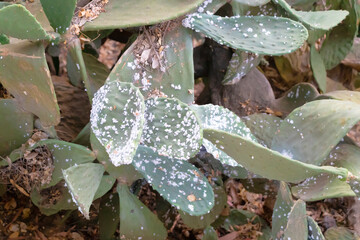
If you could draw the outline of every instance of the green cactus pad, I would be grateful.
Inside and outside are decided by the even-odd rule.
[[[202,238],[202,240],[218,240],[218,236],[216,232],[213,227],[209,226],[204,229],[204,234]]]
[[[60,121],[60,113],[49,71],[45,56],[45,52],[43,44],[39,42],[34,43],[26,41],[20,41],[19,43],[0,46],[0,81],[5,88],[14,96],[23,109],[30,112],[39,117],[42,123],[45,127],[48,126],[57,125]]]
[[[213,208],[211,209],[209,213],[199,216],[193,216],[187,213],[180,211],[179,212],[183,221],[185,224],[193,229],[203,229],[205,228],[214,222],[220,215],[224,209],[227,205],[227,197],[226,193],[222,187],[218,186],[213,189],[215,197],[215,204]]]
[[[306,203],[303,201],[299,199],[294,204],[288,216],[288,219],[287,226],[284,231],[284,238],[282,239],[292,239],[296,237],[295,239],[304,240],[308,240],[308,226],[306,214]]]
[[[303,105],[306,103],[311,101],[315,99],[319,94],[317,90],[312,84],[306,83],[299,83],[294,86],[289,90],[281,97],[275,100],[274,104],[274,108],[279,111],[283,112],[287,114],[294,110],[294,109]]]
[[[260,6],[268,3],[269,2],[271,1],[269,0],[234,0],[237,2],[241,4],[247,5],[250,6]]]
[[[174,19],[191,11],[201,4],[204,0],[187,0],[183,1],[175,0],[157,0],[149,2],[148,0],[135,0],[130,2],[127,0],[119,0],[115,1],[110,1],[105,7],[105,11],[98,16],[95,20],[87,23],[83,26],[83,31],[92,31],[106,29],[112,29],[133,27],[156,24],[165,21]]]
[[[359,237],[355,237],[353,232],[351,232],[348,228],[344,227],[331,227],[326,231],[324,235],[326,240],[357,240],[358,238]]]
[[[116,178],[110,175],[103,175],[101,181],[97,190],[95,194],[93,199],[95,200],[105,195],[113,186],[116,180]]]
[[[220,149],[226,153],[240,164],[250,171],[266,178],[274,180],[279,180],[296,183],[310,177],[323,173],[329,173],[339,175],[344,181],[348,174],[346,169],[326,166],[319,167],[311,164],[307,164],[290,158],[277,152],[264,147],[259,144],[237,135],[218,130],[214,130],[204,129],[204,138],[208,139]]]
[[[241,167],[241,165],[239,164],[233,159],[225,153],[219,149],[207,139],[203,139],[203,145],[206,149],[207,152],[210,153],[223,164],[228,165],[232,167]]]
[[[314,29],[329,30],[337,25],[342,22],[349,13],[348,11],[343,10],[315,11],[313,12],[297,11],[291,8],[291,6],[284,0],[273,0],[273,2],[279,5],[288,13],[290,17],[297,21],[301,22],[310,29]]]
[[[314,45],[312,46],[311,47],[310,54],[310,58],[311,68],[315,79],[319,87],[322,92],[326,92],[327,76],[325,66],[320,54],[319,53],[316,49]]]
[[[40,0],[41,2],[42,7],[50,23],[54,30],[59,33],[62,34],[66,32],[71,22],[72,16],[73,16],[76,5],[77,0]]]
[[[351,101],[355,103],[360,104],[360,92],[344,90],[341,90],[337,91],[329,92],[318,97],[318,99],[325,99],[327,98],[341,100],[347,101]]]
[[[49,34],[56,35],[54,34],[54,30],[51,26],[48,19],[45,14],[43,8],[42,8],[40,0],[33,0],[30,2],[24,2],[23,4],[26,8],[36,19],[41,25],[44,30]]]
[[[78,144],[86,147],[91,148],[90,140],[90,136],[91,130],[90,123],[88,123],[80,132],[75,138],[76,139],[72,140],[72,143]]]
[[[195,216],[206,214],[214,207],[214,194],[212,189],[207,180],[197,168],[185,161],[158,155],[158,154],[149,148],[144,146],[139,146],[134,158],[133,164],[137,170],[143,174],[145,178],[152,186],[158,192],[171,204],[183,211]]]
[[[58,213],[59,211],[66,210],[73,210],[77,209],[77,208],[76,204],[72,201],[72,197],[69,192],[67,188],[64,186],[64,182],[61,182],[56,185],[56,190],[59,195],[55,202],[51,201],[49,201],[51,197],[46,191],[50,191],[55,188],[48,188],[41,191],[45,191],[45,194],[40,194],[40,191],[34,188],[30,195],[31,200],[34,204],[34,205],[38,207],[42,214],[49,216]]]
[[[161,155],[182,159],[186,160],[196,155],[200,149],[202,141],[202,129],[195,113],[185,104],[176,99],[156,97],[157,98],[151,98],[145,101],[145,123],[142,137],[142,141],[146,146],[150,147]]]
[[[216,129],[225,131],[231,133],[237,134],[245,137],[253,141],[257,142],[257,139],[252,135],[250,131],[237,115],[227,109],[216,105],[208,104],[206,105],[191,105],[191,107],[196,113],[199,117],[201,121],[202,127],[205,129]],[[214,144],[204,138],[203,144],[208,152],[212,154],[215,158],[219,159],[223,163],[232,166],[242,166],[221,150],[217,148]]]
[[[104,147],[109,155],[112,162],[115,166],[119,166],[123,164],[128,164],[132,162],[132,158],[135,153],[140,140],[143,128],[145,107],[143,97],[138,89],[130,83],[125,83],[114,81],[106,84],[97,91],[93,99],[91,114],[90,118],[92,131],[97,138]]]
[[[272,149],[303,162],[320,166],[332,149],[348,132],[360,119],[360,105],[352,102],[333,100],[318,100],[306,104],[294,110],[282,123],[272,142]]]
[[[125,237],[125,239],[132,240],[136,240],[140,239],[145,240],[165,240],[167,236],[167,232],[162,222],[134,195],[130,192],[128,186],[119,184],[117,187],[117,191],[120,199],[120,235]],[[133,221],[134,218],[137,221]]]
[[[50,140],[44,140],[40,141],[30,148],[33,149],[40,146],[46,146],[50,151],[52,155],[54,170],[52,174],[51,182],[41,187],[45,188],[53,186],[63,179],[62,171],[70,167],[80,164],[91,162],[95,160],[95,154],[87,148],[80,145],[58,140],[52,139]]]
[[[105,65],[98,61],[97,58],[90,54],[83,53],[82,50],[81,44],[79,39],[74,39],[67,45],[68,49],[68,60],[67,69],[69,72],[69,77],[72,84],[76,86],[80,86],[84,85],[87,93],[91,103],[95,93],[98,89],[104,85],[106,79],[110,72]]]
[[[138,37],[136,41],[127,49],[115,66],[108,78],[108,81],[118,80],[124,82],[131,82],[140,89],[142,93],[146,98],[151,96],[164,94],[169,97],[173,98],[177,98],[183,102],[188,104],[192,104],[194,100],[194,72],[193,53],[192,36],[188,29],[182,27],[180,23],[173,26],[173,22],[167,31],[163,33],[165,37],[161,40],[163,48],[162,53],[158,53],[160,57],[161,65],[160,65],[157,54],[150,50],[152,45],[157,43],[149,43],[148,36],[144,33]],[[138,55],[144,56],[149,58],[145,61]],[[153,66],[154,61],[158,62],[158,66]],[[149,55],[143,53],[147,51]],[[148,45],[146,48],[143,44]],[[150,66],[150,59],[152,62]]]
[[[253,135],[258,139],[259,143],[260,143],[266,147],[270,148],[272,141],[273,138],[275,134],[283,120],[280,118],[273,115],[257,113],[258,114],[253,114],[242,118],[246,125],[250,130]]]
[[[36,19],[25,7],[20,4],[13,4],[8,6],[7,6],[0,9],[0,32],[14,38],[34,40],[50,40],[51,36],[47,34],[40,24]],[[27,24],[19,24],[19,22],[25,23]]]
[[[0,129],[0,166],[4,166],[8,165],[7,161],[1,158],[9,154],[15,149],[19,147],[29,139],[32,134],[33,128],[33,115],[30,113],[22,111],[13,99],[0,99],[0,126],[2,126]]]
[[[251,54],[238,50],[233,53],[233,54],[228,66],[227,71],[224,78],[222,82],[225,85],[229,85],[234,84],[240,81],[252,68],[257,66],[260,62],[261,58],[257,55]]]
[[[101,240],[115,239],[114,238],[114,234],[118,228],[119,226],[120,221],[120,217],[119,208],[120,208],[119,197],[117,193],[111,193],[102,198],[101,200],[99,210],[99,236]]]
[[[79,211],[83,214],[86,219],[89,219],[89,210],[97,190],[99,186],[104,172],[104,168],[102,165],[93,163],[85,163],[77,166],[73,166],[63,171],[63,176],[66,182],[68,188],[72,196],[73,200],[78,206]]]
[[[291,193],[289,188],[285,182],[281,182],[273,211],[272,218],[272,235],[273,239],[282,239],[283,233],[287,225],[289,214],[294,204],[294,202],[292,198]]]
[[[87,72],[89,80],[89,89],[88,91],[95,93],[98,89],[104,85],[105,81],[108,76],[110,72],[109,69],[94,56],[90,54],[86,53],[82,53]]]
[[[329,198],[333,198],[349,196],[355,196],[356,189],[352,190],[350,186],[351,184],[351,180],[349,183],[343,181],[336,176],[329,174],[320,174],[320,175],[312,177],[306,180],[300,184],[292,188],[292,191],[295,196],[303,200],[308,201],[315,201]],[[360,148],[353,145],[347,144],[342,143],[337,146],[331,151],[324,164],[337,167],[343,167],[349,170],[352,174],[356,176],[360,176],[359,160],[358,158],[360,155]]]
[[[338,178],[338,176],[330,174],[319,174],[319,175],[306,179],[305,181],[291,188],[291,190],[294,196],[301,199],[305,201],[316,201],[330,198],[334,198],[350,196],[357,196],[352,190],[349,184],[345,182]]]
[[[300,47],[308,37],[308,33],[306,29],[302,24],[286,18],[265,16],[245,17],[236,16],[234,17],[222,17],[214,15],[198,14],[194,14],[189,16],[183,21],[183,25],[192,29],[200,32],[211,38],[221,44],[223,44],[233,48],[258,54],[269,55],[283,55],[294,51]]]
[[[346,1],[341,1],[340,8],[347,10],[349,14],[342,23],[335,27],[330,32],[326,34],[326,38],[322,45],[320,50],[320,54],[324,62],[326,69],[331,69],[340,63],[347,55],[351,51],[353,44],[354,39],[356,36],[358,28],[357,21],[357,14],[355,6],[356,4],[356,0],[350,0]]]
[[[324,237],[320,228],[316,222],[312,217],[307,216],[308,228],[308,240],[325,240],[325,237]]]
[[[132,164],[126,165],[122,165],[117,167],[113,165],[105,149],[100,143],[93,133],[90,134],[90,139],[91,145],[93,150],[96,155],[97,160],[104,166],[106,172],[113,177],[117,179],[120,179],[123,183],[127,183],[129,186],[135,181],[144,177],[138,172],[135,169]]]

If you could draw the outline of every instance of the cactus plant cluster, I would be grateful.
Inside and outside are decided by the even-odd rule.
[[[0,88],[6,89],[10,97],[0,97],[0,170],[23,158],[25,153],[41,147],[47,148],[51,154],[53,170],[50,182],[33,188],[29,194],[33,202],[46,215],[77,208],[89,220],[93,200],[100,199],[100,239],[112,239],[118,228],[123,239],[167,239],[167,231],[159,212],[157,217],[136,195],[136,184],[140,178],[149,184],[166,206],[179,212],[184,223],[195,229],[203,229],[203,239],[218,239],[217,228],[232,229],[237,225],[253,222],[261,226],[261,239],[328,239],[348,235],[353,238],[353,233],[345,228],[334,228],[323,234],[316,221],[307,215],[305,202],[337,197],[360,196],[360,148],[346,136],[350,129],[360,121],[360,93],[348,91],[326,92],[326,70],[336,66],[350,51],[359,26],[355,0],[342,1],[330,10],[306,11],[283,0],[205,0],[132,0],[92,0],[81,9],[75,0],[36,0],[32,1],[0,2]],[[273,115],[255,114],[242,118],[226,108],[214,104],[200,105],[194,104],[194,78],[193,39],[205,37],[234,50],[222,85],[236,85],[267,56],[277,56],[292,53],[305,44],[310,45],[310,64],[321,93],[312,85],[305,83],[294,86],[283,97],[271,100],[271,104],[285,115],[283,119]],[[62,119],[46,56],[58,56],[61,46],[65,46],[68,52],[66,66],[71,83],[84,88],[92,105],[89,123],[72,143],[63,141],[56,136],[55,128]],[[216,172],[235,178],[271,179],[278,188],[272,219],[272,229],[262,218],[251,212],[233,209],[225,216],[222,211],[228,206],[224,184]],[[82,36],[86,35],[104,38],[115,29],[137,29],[111,72],[97,60],[96,44],[84,44]],[[44,202],[43,192],[52,188],[60,189],[61,198],[54,204]],[[205,151],[213,157],[212,172],[199,165],[199,155]],[[43,131],[52,139],[31,141],[32,132]],[[217,15],[217,11],[223,7],[232,9],[225,15]]]

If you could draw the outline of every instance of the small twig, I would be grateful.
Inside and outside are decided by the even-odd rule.
[[[175,218],[174,222],[171,228],[170,227],[170,232],[174,232],[173,231],[176,225],[180,219],[180,214],[178,214]]]

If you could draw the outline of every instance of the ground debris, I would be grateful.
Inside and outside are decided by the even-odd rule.
[[[36,148],[32,150],[24,150],[21,158],[5,167],[0,168],[0,183],[5,184],[10,184],[24,195],[29,197],[29,195],[32,189],[48,183],[51,181],[52,173],[54,169],[52,156],[50,150],[46,146],[42,146]],[[25,145],[31,146],[37,142],[42,139],[43,133],[41,132],[36,132],[28,141]]]

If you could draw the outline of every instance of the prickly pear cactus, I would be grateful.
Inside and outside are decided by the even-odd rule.
[[[265,16],[245,17],[236,16],[232,17],[222,17],[214,15],[200,14],[196,14],[190,15],[183,21],[183,25],[194,30],[202,33],[223,45],[226,45],[233,48],[258,54],[271,55],[281,55],[293,52],[294,51],[301,46],[308,37],[308,33],[306,29],[302,24],[286,18],[273,17]]]
[[[150,240],[154,239],[165,240],[167,236],[167,232],[161,221],[134,195],[130,192],[128,186],[120,184],[117,186],[117,190],[120,200],[120,234],[127,239],[135,240],[139,239]],[[131,219],[136,219],[136,221],[129,220]]]
[[[21,39],[38,40],[50,40],[51,36],[45,31],[41,25],[37,20],[23,5],[19,4],[15,4],[7,6],[0,9],[0,32],[9,36]],[[20,22],[27,23],[25,24],[17,24]]]
[[[156,190],[171,204],[183,211],[195,216],[206,214],[214,205],[214,194],[212,189],[207,180],[200,171],[188,162],[159,155],[148,147],[139,146],[134,158],[133,164],[136,169],[143,174],[145,178],[152,186]]]
[[[142,138],[142,142],[147,146],[151,147],[161,155],[169,156],[180,159],[188,159],[196,154],[200,149],[202,141],[202,130],[198,119],[194,112],[185,104],[176,99],[154,97],[156,98],[151,98],[145,101],[145,123]]]
[[[71,167],[63,171],[63,175],[66,182],[68,188],[72,196],[73,200],[78,206],[79,211],[85,216],[85,218],[89,219],[89,210],[97,190],[100,184],[104,171],[103,165],[92,163],[87,163]]]
[[[124,83],[115,81],[106,84],[97,91],[93,99],[93,104],[90,117],[91,121],[91,128],[94,134],[102,145],[104,146],[112,162],[115,166],[119,166],[123,164],[130,164],[140,141],[143,128],[145,107],[143,97],[138,89],[130,83]]]

